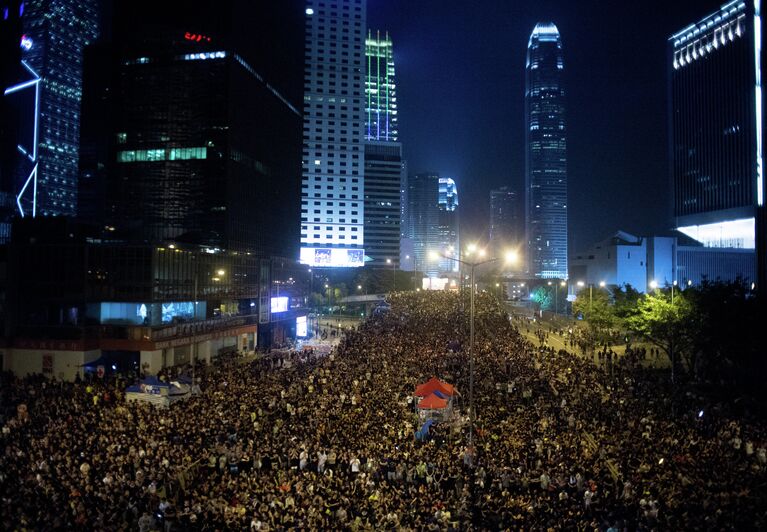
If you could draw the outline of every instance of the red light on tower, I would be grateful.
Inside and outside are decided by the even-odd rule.
[[[208,42],[208,43],[212,41],[211,37],[205,35],[188,32],[185,32],[184,37],[187,40],[195,42]]]

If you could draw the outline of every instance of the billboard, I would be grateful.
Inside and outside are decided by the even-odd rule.
[[[289,298],[287,297],[271,297],[270,309],[271,313],[276,313],[285,312],[288,310]]]
[[[364,267],[365,259],[364,249],[332,248],[324,248],[302,247],[300,251],[300,262],[308,265],[312,267]]]
[[[307,326],[307,316],[300,316],[296,318],[296,337],[306,337],[308,333]]]

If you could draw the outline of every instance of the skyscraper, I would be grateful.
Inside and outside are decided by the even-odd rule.
[[[438,206],[437,249],[449,254],[456,253],[460,250],[459,229],[459,214],[458,210],[459,200],[457,186],[453,179],[440,177],[438,184]],[[449,259],[440,260],[440,272],[459,271],[459,263]]]
[[[441,273],[458,271],[457,263],[449,259],[431,260],[430,253],[448,254],[457,253],[460,248],[458,208],[459,202],[457,187],[453,179],[441,177],[436,173],[428,172],[411,175],[408,180],[408,214],[406,236],[412,240],[415,270],[424,272],[433,277]]]
[[[267,62],[242,43],[227,16],[209,22],[202,9],[179,19],[157,8],[150,17],[137,1],[117,6],[113,49],[88,56],[101,75],[96,80],[112,77],[105,90],[89,73],[84,118],[84,158],[83,185],[89,182],[93,189],[83,197],[105,196],[103,217],[110,236],[136,242],[197,244],[215,248],[289,257],[298,255],[301,130],[300,110],[285,94],[300,94],[301,78],[288,75],[291,69],[300,72],[301,48],[278,46],[271,53],[284,59],[284,74],[276,82]],[[303,10],[285,3],[286,9],[260,15],[255,30],[274,31],[266,26],[281,19],[302,20]],[[300,42],[301,29],[295,29],[291,38]],[[134,17],[142,17],[143,25],[130,24]],[[108,166],[103,175],[97,170],[101,164]],[[110,140],[107,147],[99,146],[105,138]],[[102,213],[88,213],[97,220]]]
[[[565,92],[563,86],[563,58],[562,41],[557,27],[552,23],[538,23],[530,36],[527,49],[525,106],[526,115],[526,227],[529,255],[527,259],[531,275],[540,278],[568,278],[567,263],[568,230],[567,225],[567,160],[565,106]]]
[[[673,211],[678,230],[709,247],[756,249],[761,258],[758,271],[763,272],[765,240],[763,211],[765,196],[763,181],[762,143],[763,131],[763,97],[761,89],[761,30],[760,3],[735,0],[724,5],[716,12],[672,35],[668,42],[670,114],[669,118],[671,170],[674,196]],[[733,279],[745,272],[733,271],[729,277]]]
[[[312,266],[363,266],[365,257],[363,226],[365,219],[364,139],[365,135],[365,46],[366,0],[339,0],[332,2],[309,0],[306,4],[306,31],[304,105],[304,135],[301,204],[301,261]]]
[[[21,62],[21,50],[20,43],[22,38],[21,9],[21,0],[0,1],[0,59],[0,88],[4,92],[0,99],[0,244],[9,241],[12,218],[19,212],[16,202],[17,191],[23,183],[19,183],[19,162],[23,161],[25,165],[35,165],[17,148],[24,140],[20,126],[22,122],[22,109],[26,107],[31,110],[30,116],[34,122],[34,94],[38,87],[29,86],[26,91],[20,90],[16,92],[16,96],[22,96],[23,91],[29,94],[26,105],[21,101],[14,101],[14,94],[7,91],[33,79],[29,72],[26,72]],[[31,136],[27,131],[27,144]]]
[[[437,173],[430,172],[410,175],[408,179],[407,196],[408,205],[407,210],[406,237],[412,241],[415,270],[435,275],[438,273],[438,263],[429,260],[429,251],[441,251],[436,229],[440,223],[439,202],[439,183],[440,177]]]
[[[374,38],[369,30],[366,41],[365,116],[364,230],[365,253],[372,261],[371,266],[389,267],[392,261],[398,267],[400,259],[401,185],[404,169],[401,143],[397,142],[397,105],[395,75],[392,42],[387,33],[383,39],[378,31]]]
[[[522,226],[522,211],[518,194],[506,186],[490,191],[490,227],[489,236],[490,242],[497,254],[510,247],[518,248],[524,240],[524,230]]]
[[[393,45],[388,33],[382,39],[379,31],[374,38],[370,29],[366,40],[366,58],[367,64],[365,89],[366,103],[366,110],[365,139],[369,140],[398,141],[398,124],[394,58],[393,53]]]
[[[77,210],[78,155],[80,136],[80,109],[82,86],[84,48],[95,40],[99,34],[97,0],[28,0],[21,3],[24,40],[22,59],[40,78],[38,133],[36,151],[37,165],[36,182],[31,184],[33,199],[21,202],[22,208],[31,203],[23,214],[26,215],[34,209],[38,215],[53,216],[59,215],[74,216]]]

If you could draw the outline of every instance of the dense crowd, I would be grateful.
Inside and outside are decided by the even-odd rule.
[[[495,300],[482,294],[477,298],[474,447],[468,447],[467,405],[469,377],[467,319],[455,293],[413,292],[390,295],[391,310],[374,314],[355,331],[347,332],[336,350],[325,357],[296,353],[244,361],[235,359],[219,362],[199,378],[203,394],[165,409],[125,402],[120,390],[103,384],[50,382],[40,378],[15,379],[5,375],[1,401],[8,405],[26,404],[27,415],[6,420],[0,435],[0,525],[7,530],[374,530],[758,530],[767,527],[766,425],[684,389],[671,389],[665,375],[621,364],[614,372],[599,371],[590,360],[527,342]],[[457,386],[453,419],[435,425],[424,442],[414,436],[420,425],[412,394],[416,386],[434,375]]]

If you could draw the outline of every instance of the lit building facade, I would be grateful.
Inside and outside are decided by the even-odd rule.
[[[402,182],[405,171],[401,143],[397,142],[398,136],[397,102],[393,50],[392,42],[387,33],[383,39],[378,31],[375,36],[369,30],[366,42],[365,120],[364,231],[365,252],[372,267],[391,267],[392,263],[398,268],[400,264],[400,248],[402,200]]]
[[[370,29],[365,44],[367,65],[365,88],[366,103],[365,110],[366,115],[365,132],[365,140],[392,141],[398,141],[398,118],[393,45],[388,33],[382,38],[378,31],[374,38]]]
[[[563,85],[563,55],[562,40],[556,26],[552,23],[538,23],[530,36],[527,50],[525,107],[526,114],[526,229],[529,251],[527,260],[530,274],[538,278],[567,278],[568,239],[567,216],[567,156],[565,102],[565,93]]]
[[[0,3],[0,38],[0,88],[3,92],[0,102],[0,243],[6,243],[10,238],[11,224],[18,211],[16,202],[19,174],[19,161],[23,161],[30,173],[34,163],[26,158],[18,148],[23,136],[20,127],[22,120],[22,109],[26,106],[29,112],[27,123],[34,123],[34,94],[37,87],[30,87],[25,91],[17,91],[19,97],[24,92],[30,93],[32,101],[25,106],[20,106],[13,101],[13,96],[9,97],[8,89],[33,79],[29,73],[24,71],[21,61],[22,49],[20,45],[22,36],[21,9],[21,0],[5,0]],[[30,137],[27,133],[27,143]]]
[[[437,242],[438,249],[449,255],[457,254],[460,249],[459,226],[459,200],[457,186],[452,178],[440,177],[438,183],[438,211]],[[448,259],[439,260],[439,271],[444,272],[459,272],[459,262]]]
[[[364,142],[365,134],[365,56],[366,0],[340,0],[331,3],[315,0],[306,2],[306,31],[304,105],[304,127],[300,238],[302,262],[317,267],[357,267],[365,264],[364,232],[365,210]]]
[[[676,285],[683,288],[692,285],[698,285],[705,280],[713,281],[731,279],[734,272],[743,279],[751,279],[755,274],[754,250],[705,247],[693,239],[678,233],[674,236],[637,236],[620,230],[608,238],[594,244],[588,250],[573,255],[570,259],[571,290],[577,290],[577,282],[595,286],[604,283],[609,286],[621,286],[627,284],[641,292],[647,292],[654,280],[660,287]]]
[[[673,212],[678,230],[710,248],[758,249],[763,262],[765,239],[763,221],[764,199],[762,148],[763,126],[763,98],[761,88],[761,24],[759,0],[752,2],[736,0],[725,4],[716,12],[672,35],[668,42],[670,117],[669,115],[671,171],[674,195]],[[727,278],[733,279],[740,273],[733,270]]]
[[[20,215],[29,215],[34,210],[35,215],[52,216],[75,216],[77,212],[78,159],[80,136],[80,109],[81,103],[84,48],[99,36],[99,13],[97,0],[27,0],[21,3],[24,40],[22,59],[39,77],[39,111],[36,115],[36,172],[20,202]]]

